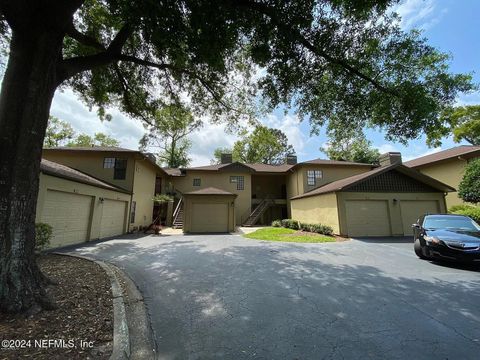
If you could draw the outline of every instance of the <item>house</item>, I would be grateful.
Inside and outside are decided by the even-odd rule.
[[[128,214],[131,198],[130,192],[97,179],[74,169],[57,163],[42,159],[40,167],[39,192],[37,200],[36,221],[46,223],[53,227],[53,237],[49,246],[54,247],[64,246],[126,233],[128,224]]]
[[[417,170],[424,174],[436,179],[458,190],[459,184],[463,177],[466,164],[472,159],[480,157],[480,146],[460,146],[424,156],[405,162],[406,166]],[[464,202],[458,197],[458,193],[455,191],[449,193],[446,198],[448,208],[454,205],[458,205]]]
[[[168,176],[164,170],[157,165],[154,157],[139,151],[116,147],[105,147],[96,146],[92,147],[61,147],[44,149],[42,155],[44,159],[70,167],[131,194],[127,232],[148,227],[152,222],[154,211],[154,204],[152,199],[156,193],[165,193],[168,188]]]

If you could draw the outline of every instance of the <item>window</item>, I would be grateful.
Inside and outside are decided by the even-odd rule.
[[[125,159],[117,159],[119,158],[115,159],[114,174],[114,179],[117,180],[124,180],[126,177],[127,160]]]
[[[321,170],[308,170],[307,173],[307,185],[311,186],[315,186],[317,182],[317,179],[322,179],[323,175],[323,174]]]
[[[130,223],[134,223],[135,221],[136,202],[137,201],[132,201],[131,204],[131,210]]]
[[[244,190],[244,176],[230,176],[230,183],[236,183],[237,185],[237,190]]]
[[[103,168],[107,169],[108,168],[114,168],[115,164],[115,158],[104,158]]]
[[[201,179],[199,178],[194,178],[193,181],[193,186],[199,187],[200,185],[201,187]]]

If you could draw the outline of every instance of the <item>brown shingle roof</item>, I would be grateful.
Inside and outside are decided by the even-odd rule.
[[[185,193],[184,195],[232,195],[237,196],[237,194],[234,194],[230,192],[213,187],[209,187],[190,192]]]
[[[96,146],[74,147],[62,146],[60,147],[46,148],[43,150],[52,151],[89,151],[110,152],[123,152],[140,153],[140,151],[120,147],[108,146]]]
[[[364,166],[373,167],[377,165],[371,164],[354,162],[346,161],[333,160],[323,159],[318,158],[318,159],[311,160],[299,163],[298,165],[306,164],[310,164],[331,165],[337,165],[356,166]]]
[[[335,181],[300,195],[290,198],[293,199],[298,199],[323,194],[345,190],[354,185],[381,174],[388,171],[395,170],[400,172],[419,181],[427,184],[434,188],[438,189],[440,191],[447,192],[456,191],[453,188],[417,171],[398,163],[392,165],[379,167],[370,171]]]
[[[174,176],[182,176],[182,174],[181,169],[177,168],[163,168],[163,169],[167,175]]]
[[[130,193],[123,189],[121,189],[112,185],[97,179],[79,171],[71,168],[61,164],[59,164],[42,158],[40,166],[40,171],[45,174],[70,180],[107,189],[126,193]]]
[[[466,156],[471,157],[476,155],[480,156],[480,146],[474,146],[464,145],[437,152],[429,155],[424,156],[405,162],[404,165],[414,168],[434,163],[445,160],[462,156]]]

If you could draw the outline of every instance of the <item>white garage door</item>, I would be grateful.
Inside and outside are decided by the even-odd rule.
[[[438,201],[434,200],[417,200],[407,201],[403,200],[400,204],[401,206],[402,222],[404,235],[408,236],[413,234],[413,231],[411,225],[416,222],[419,217],[427,213],[439,213],[439,206]]]
[[[193,203],[192,206],[191,217],[192,215],[191,224],[191,232],[205,233],[210,232],[228,232],[228,203]]]
[[[123,201],[111,200],[105,199],[103,205],[102,215],[101,219],[100,230],[100,238],[110,237],[113,236],[124,234],[126,207],[127,202]]]
[[[346,217],[348,236],[390,236],[391,234],[388,207],[387,201],[379,200],[361,200],[357,201],[346,201]]]
[[[51,190],[47,190],[42,216],[41,222],[49,224],[53,227],[53,237],[51,241],[51,247],[57,247],[80,243],[88,240],[92,200],[91,196],[82,195]]]

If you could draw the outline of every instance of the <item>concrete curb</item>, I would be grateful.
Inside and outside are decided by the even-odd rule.
[[[155,359],[155,347],[147,314],[144,304],[142,296],[131,279],[122,271],[118,267],[100,260],[76,254],[53,252],[53,254],[74,257],[94,262],[100,266],[106,273],[110,280],[111,284],[113,303],[114,320],[113,329],[113,349],[110,359],[114,360],[139,359]],[[134,338],[132,342],[132,334]]]

